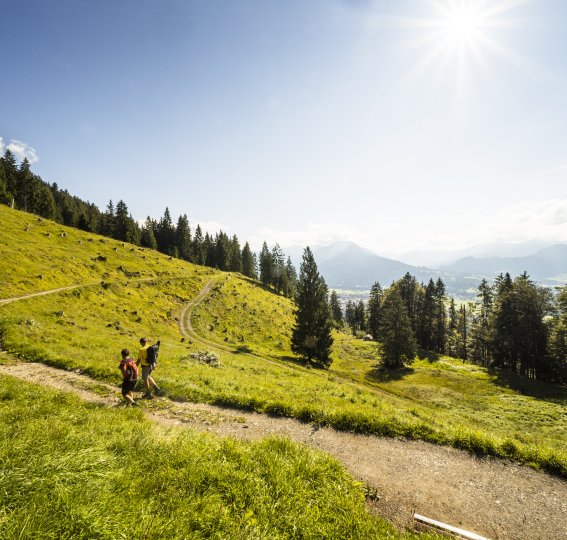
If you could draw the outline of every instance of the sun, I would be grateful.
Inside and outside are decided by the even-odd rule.
[[[466,41],[477,38],[484,31],[487,24],[487,14],[482,12],[478,6],[467,4],[454,4],[448,8],[445,14],[445,20],[441,22],[441,25],[447,33],[448,37],[452,40],[459,41]]]
[[[409,19],[404,26],[414,31],[413,48],[418,48],[422,54],[422,58],[409,75],[412,80],[428,71],[448,70],[455,73],[458,87],[463,91],[471,80],[475,68],[485,68],[493,55],[507,61],[518,62],[518,55],[506,47],[500,37],[500,32],[503,28],[516,26],[510,13],[531,0],[422,0],[430,9],[430,14],[424,18]]]

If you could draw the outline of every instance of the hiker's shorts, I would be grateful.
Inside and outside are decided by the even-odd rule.
[[[153,370],[152,367],[152,366],[147,365],[149,366],[142,366],[142,378],[145,382],[150,375]]]
[[[136,387],[137,380],[129,381],[131,380],[124,380],[122,384],[122,396],[126,395],[131,392],[134,391],[135,385]]]

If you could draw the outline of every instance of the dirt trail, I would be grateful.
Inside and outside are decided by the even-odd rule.
[[[567,482],[516,464],[488,458],[476,458],[457,450],[421,442],[389,439],[338,432],[325,428],[318,429],[311,425],[292,420],[192,403],[176,403],[164,398],[154,401],[139,400],[148,415],[156,421],[248,440],[260,439],[270,434],[284,436],[331,454],[343,462],[353,475],[376,489],[380,498],[372,504],[378,513],[401,526],[411,526],[412,511],[495,539],[540,540],[561,540],[567,538]],[[76,372],[65,371],[34,363],[13,362],[0,365],[0,374],[13,376],[34,383],[77,394],[83,399],[106,406],[120,406],[119,388],[93,380]]]
[[[148,416],[161,423],[183,426],[241,439],[254,440],[273,434],[284,436],[331,454],[343,462],[353,475],[376,489],[380,499],[371,504],[379,514],[401,526],[411,526],[413,512],[483,535],[495,540],[567,540],[567,481],[506,461],[488,458],[477,458],[458,450],[422,442],[390,439],[339,432],[326,428],[319,428],[293,420],[199,404],[170,402],[166,397],[153,401],[139,400]],[[77,372],[64,371],[43,365],[19,362],[9,359],[4,365],[1,358],[9,358],[3,352],[0,356],[0,374],[9,375],[38,384],[77,394],[83,399],[106,406],[118,406],[121,402],[118,388],[91,379]],[[208,295],[214,283],[213,278],[194,300],[185,306],[180,319],[180,329],[183,334],[207,345],[224,348],[197,335],[190,323],[191,310]]]

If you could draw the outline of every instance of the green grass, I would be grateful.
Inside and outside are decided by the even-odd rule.
[[[96,378],[108,381],[118,381],[119,351],[126,346],[135,352],[140,335],[163,340],[156,378],[172,398],[210,403],[292,417],[355,432],[421,439],[439,444],[452,445],[478,454],[506,457],[567,477],[567,389],[561,387],[497,377],[484,369],[445,357],[437,361],[417,360],[410,370],[386,375],[376,370],[379,354],[374,344],[336,333],[332,367],[327,371],[308,369],[296,362],[288,346],[293,319],[291,302],[238,275],[226,274],[174,260],[154,252],[142,251],[111,241],[99,244],[109,249],[107,262],[91,262],[101,248],[98,243],[78,240],[93,237],[75,230],[76,240],[60,251],[53,249],[55,242],[66,242],[73,238],[70,231],[66,237],[38,235],[32,248],[43,257],[24,257],[22,265],[28,275],[39,274],[44,257],[50,256],[66,284],[95,283],[89,286],[0,306],[0,342],[11,352],[29,360],[42,361],[59,367],[80,368]],[[9,242],[0,244],[0,273],[8,282],[18,284],[20,294],[39,291],[46,283],[20,282],[17,269],[22,245],[33,231],[23,231],[31,216],[0,206],[0,225],[7,226]],[[213,276],[216,280],[210,296],[193,310],[192,319],[196,332],[217,345],[224,367],[216,369],[196,362],[189,357],[204,345],[182,337],[177,324],[184,303],[191,300]],[[125,279],[123,271],[115,269],[121,261],[130,272],[145,277]],[[43,221],[40,226],[57,230],[65,228]]]
[[[385,522],[370,515],[365,509],[363,486],[353,480],[339,463],[321,453],[282,439],[271,438],[258,443],[245,443],[172,427],[166,428],[151,423],[137,410],[122,408],[110,409],[83,403],[77,398],[4,377],[0,381],[0,536],[4,539],[194,539],[209,538],[228,539],[417,538],[415,534],[399,532]]]

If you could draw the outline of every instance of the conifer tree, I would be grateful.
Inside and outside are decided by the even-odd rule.
[[[214,240],[209,233],[206,233],[203,243],[203,247],[205,255],[205,265],[214,268],[218,268],[216,257],[215,243]]]
[[[356,331],[356,305],[351,299],[346,302],[344,314],[344,319],[346,323],[353,333],[357,332]]]
[[[222,271],[226,271],[230,270],[231,262],[231,252],[230,243],[227,235],[221,231],[215,236],[215,259],[216,267]]]
[[[435,284],[435,337],[434,350],[441,354],[445,353],[446,345],[446,334],[447,316],[445,304],[446,302],[446,294],[445,285],[440,277],[438,278]]]
[[[407,313],[409,317],[414,334],[418,333],[419,315],[420,307],[423,300],[424,292],[424,287],[419,285],[415,277],[408,272],[403,277],[394,284],[399,292],[405,304]]]
[[[192,257],[191,232],[190,230],[189,221],[186,214],[178,217],[177,225],[175,229],[175,246],[176,246],[179,258],[180,258],[186,261],[190,261]]]
[[[196,228],[194,237],[193,242],[193,261],[197,264],[202,265],[206,265],[206,249],[204,245],[204,239],[200,225],[198,224]]]
[[[336,327],[340,327],[342,323],[343,319],[343,315],[341,306],[339,301],[337,292],[334,290],[332,290],[330,296],[330,311],[331,317]]]
[[[287,288],[287,277],[285,269],[285,255],[277,242],[271,252],[271,258],[273,265],[273,275],[270,283],[277,292],[284,292]]]
[[[169,255],[173,255],[175,248],[175,229],[168,207],[166,207],[163,217],[159,221],[157,226],[156,237],[159,251]]]
[[[265,241],[262,247],[259,260],[260,274],[260,280],[265,287],[269,287],[273,283],[274,273],[274,263],[272,255],[269,250]]]
[[[240,248],[240,244],[236,235],[233,236],[230,242],[230,270],[233,272],[242,272],[243,268],[241,251]]]
[[[147,217],[141,231],[141,245],[150,249],[157,250],[157,241],[155,237],[155,232],[157,225],[154,220],[151,219],[149,215]]]
[[[429,350],[434,350],[434,346],[436,342],[436,297],[435,284],[431,278],[425,288],[420,308],[417,327],[417,334],[416,336],[418,344],[424,349]]]
[[[33,184],[33,179],[28,159],[24,157],[17,171],[16,176],[15,201],[17,207],[25,211],[31,211],[31,201],[34,187]]]
[[[126,203],[122,199],[117,203],[114,217],[113,238],[126,242],[133,242],[133,233]]]
[[[295,297],[297,285],[297,273],[295,268],[292,262],[290,257],[288,255],[285,268],[286,282],[286,288],[284,292],[286,296],[291,298]]]
[[[380,324],[380,330],[382,349],[382,361],[385,368],[399,369],[405,365],[411,363],[415,357],[416,349],[416,344],[410,318],[408,314],[406,304],[398,287],[394,285],[385,292],[382,304]]]
[[[493,300],[493,291],[485,278],[478,287],[477,300],[475,304],[470,334],[471,346],[471,357],[474,362],[486,367],[490,366],[491,356],[491,324]]]
[[[13,153],[7,148],[2,159],[5,179],[6,179],[6,189],[9,196],[14,199],[17,187],[17,182],[18,168],[16,163],[16,159]],[[12,200],[10,199],[8,204],[11,204]]]
[[[113,237],[114,231],[115,212],[114,207],[113,201],[109,199],[106,210],[102,217],[100,224],[100,230],[98,231],[101,235],[109,237]]]
[[[36,214],[47,219],[54,219],[56,215],[56,206],[52,192],[47,185],[38,183],[34,198],[32,202],[33,206],[32,211]]]
[[[4,166],[4,159],[0,157],[0,204],[10,204],[11,200],[11,196],[8,191],[7,180],[5,171]]]
[[[380,312],[383,295],[382,287],[380,286],[379,282],[375,282],[371,288],[367,308],[367,328],[368,332],[375,340],[379,339],[379,332]]]
[[[246,242],[241,254],[242,264],[242,272],[244,275],[253,279],[257,279],[257,271],[254,258],[248,242]]]
[[[296,321],[293,329],[291,344],[293,352],[304,358],[308,362],[327,369],[331,363],[330,353],[333,340],[331,333],[331,322],[329,316],[329,309],[327,297],[327,288],[324,279],[320,276],[311,250],[307,247],[304,251],[297,288],[296,303]]]
[[[513,283],[510,274],[506,273],[505,275],[500,274],[496,279],[494,285],[495,291],[494,305],[491,320],[491,342],[490,347],[492,351],[493,361],[494,367],[516,369],[517,361],[517,352],[515,348],[513,335],[516,322],[516,315],[513,304]]]
[[[563,384],[567,383],[567,287],[563,287],[558,294],[556,298],[556,313],[549,323],[549,334],[548,349],[549,357],[547,363],[540,368],[538,376],[549,380],[556,383]]]
[[[355,328],[356,328],[355,332],[366,332],[366,318],[365,316],[366,312],[363,300],[359,300],[355,307]]]

